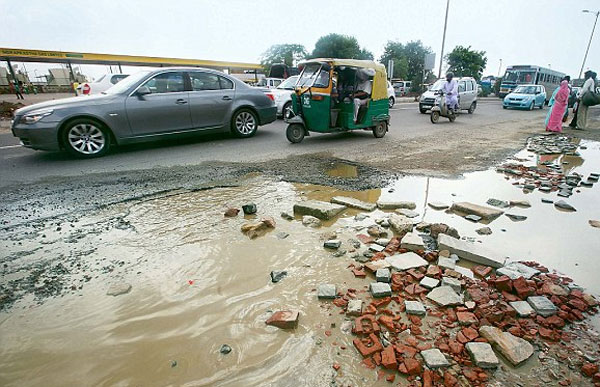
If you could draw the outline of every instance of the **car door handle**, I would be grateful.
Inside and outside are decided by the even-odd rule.
[[[187,100],[183,99],[177,99],[175,103],[179,105],[187,104],[188,103]]]
[[[223,95],[222,100],[230,101],[233,99],[229,96],[224,96]]]

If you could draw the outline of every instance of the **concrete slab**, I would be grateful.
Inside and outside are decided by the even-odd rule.
[[[518,262],[512,262],[503,267],[500,268],[496,271],[498,276],[507,275],[512,281],[522,276],[526,279],[528,279],[541,272],[538,270],[530,267]]]
[[[519,317],[527,317],[531,316],[534,312],[534,310],[529,304],[527,301],[515,301],[513,302],[509,302],[509,304],[517,313]]]
[[[391,296],[391,288],[389,284],[388,283],[376,282],[375,282],[370,284],[370,289],[372,296],[377,298]]]
[[[387,283],[391,282],[391,271],[387,268],[381,268],[376,271],[376,281],[378,282],[382,282]]]
[[[496,208],[483,206],[468,202],[457,202],[450,207],[451,211],[456,212],[460,214],[471,215],[475,215],[479,216],[487,221],[490,221],[498,217],[505,212]]]
[[[329,220],[333,218],[340,213],[346,209],[346,206],[330,203],[322,201],[312,200],[309,200],[296,203],[293,208],[295,214],[304,215],[310,215],[322,220]]]
[[[462,290],[462,286],[461,282],[457,278],[449,277],[443,277],[442,280],[441,285],[444,286],[450,286],[456,293],[460,294],[461,290]]]
[[[413,221],[407,217],[395,214],[390,214],[388,221],[393,231],[399,234],[404,234],[412,231],[413,227]]]
[[[318,287],[317,291],[317,295],[319,299],[335,299],[337,295],[336,285],[332,284],[320,284]]]
[[[463,296],[458,294],[454,291],[452,287],[448,286],[440,286],[442,287],[437,287],[427,294],[427,298],[433,301],[437,304],[443,306],[448,306],[461,305],[465,302]]]
[[[416,204],[414,202],[406,201],[394,201],[378,200],[376,204],[378,208],[388,210],[392,210],[402,208],[413,210],[416,208]]]
[[[360,316],[362,313],[362,307],[363,303],[362,300],[361,300],[354,299],[349,301],[347,308],[347,314],[350,316]]]
[[[438,246],[439,250],[448,250],[452,253],[457,254],[460,258],[477,263],[497,268],[502,267],[505,260],[496,253],[491,251],[484,247],[477,244],[463,241],[449,236],[445,234],[438,234]]]
[[[340,196],[336,196],[331,199],[331,203],[342,205],[347,206],[345,207],[353,208],[365,211],[372,211],[377,208],[376,204],[372,203],[365,202],[351,197]]]
[[[544,317],[548,317],[557,313],[557,308],[547,297],[543,296],[531,296],[527,298],[527,301],[536,312],[538,314]]]
[[[431,277],[425,276],[419,283],[421,286],[427,289],[432,289],[438,286],[440,282],[439,280]]]
[[[444,367],[446,367],[450,365],[448,361],[440,350],[436,348],[425,350],[420,353],[424,360],[426,364],[430,369],[434,369]]]
[[[515,336],[508,332],[504,332],[498,328],[490,326],[481,326],[479,330],[480,335],[486,339],[507,359],[515,366],[520,364],[527,360],[533,354],[534,350],[533,346],[530,343],[523,339]]]
[[[401,246],[399,247],[406,249],[414,251],[421,250],[425,249],[424,243],[422,237],[417,234],[412,232],[407,232],[401,241]]]
[[[386,258],[385,261],[389,263],[391,267],[396,270],[401,271],[424,266],[428,266],[428,262],[413,252],[406,252],[408,253],[398,254]]]
[[[468,342],[465,346],[476,366],[486,369],[495,368],[500,364],[490,344],[482,342]]]
[[[456,261],[451,258],[444,257],[439,255],[437,264],[440,268],[445,269],[449,269],[454,270],[456,265]]]
[[[405,305],[405,309],[407,314],[411,314],[415,315],[422,316],[426,314],[426,311],[424,306],[421,302],[417,301],[410,301],[406,300],[408,301],[404,301]]]

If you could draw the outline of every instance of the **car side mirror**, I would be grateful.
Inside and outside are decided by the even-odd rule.
[[[137,98],[143,99],[143,96],[147,95],[152,93],[150,89],[146,86],[142,86],[137,89],[136,94],[139,97]]]

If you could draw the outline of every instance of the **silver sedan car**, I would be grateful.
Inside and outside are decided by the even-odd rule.
[[[40,103],[22,108],[15,112],[12,127],[13,135],[19,138],[25,147],[42,150],[64,150],[79,157],[96,157],[106,154],[112,145],[142,142],[176,136],[219,131],[230,131],[238,137],[252,137],[259,126],[275,121],[277,108],[272,100],[261,91],[250,87],[241,81],[218,71],[196,68],[167,68],[153,71],[143,71],[128,77],[100,95],[83,98],[71,98]]]

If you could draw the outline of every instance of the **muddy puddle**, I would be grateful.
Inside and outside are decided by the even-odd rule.
[[[304,227],[298,219],[287,221],[279,217],[282,211],[290,212],[294,202],[304,199],[328,200],[334,196],[349,196],[372,203],[380,199],[415,201],[420,221],[445,223],[458,229],[462,237],[471,238],[513,260],[535,260],[570,277],[593,294],[600,294],[597,253],[600,248],[600,229],[589,226],[589,219],[600,220],[600,184],[579,189],[567,200],[578,212],[560,212],[551,204],[542,203],[541,198],[559,199],[555,193],[525,192],[507,175],[490,170],[469,174],[457,180],[407,176],[387,187],[365,191],[345,191],[323,186],[277,182],[261,176],[250,176],[243,186],[194,192],[182,191],[112,206],[84,217],[57,220],[35,229],[13,229],[0,239],[5,265],[1,283],[6,290],[12,283],[15,302],[0,313],[0,384],[8,386],[51,385],[104,385],[275,386],[390,385],[385,380],[377,381],[376,372],[361,365],[361,358],[352,345],[353,337],[338,310],[317,299],[315,290],[320,283],[334,283],[343,288],[357,288],[359,296],[366,293],[367,280],[356,278],[347,268],[354,261],[347,256],[336,257],[322,248],[322,234],[333,230],[344,243],[386,214],[376,209],[363,220],[355,220],[358,210],[346,210],[339,218],[319,228]],[[431,209],[426,203],[468,201],[483,204],[490,198],[530,201],[531,208],[513,207],[505,211],[528,217],[519,223],[503,215],[488,224],[493,234],[481,236],[474,231],[483,226],[451,213]],[[572,173],[600,172],[600,143],[588,142],[578,156],[538,156],[525,150],[514,157],[530,165],[551,161]],[[257,218],[270,215],[278,222],[274,230],[252,241],[240,232],[240,226],[256,216],[222,217],[227,206],[238,207],[252,201],[258,206]],[[292,308],[302,311],[297,330],[287,331],[264,325],[273,310]],[[353,165],[338,164],[325,173],[342,178],[360,178]],[[105,295],[110,284],[130,283],[131,292],[115,297]],[[283,269],[289,273],[280,283],[271,283],[269,272]],[[537,362],[536,358],[514,372],[527,374]],[[223,343],[233,348],[230,354],[219,353]],[[342,365],[340,373],[331,369],[334,361]],[[37,269],[46,273],[35,277],[30,273]]]

